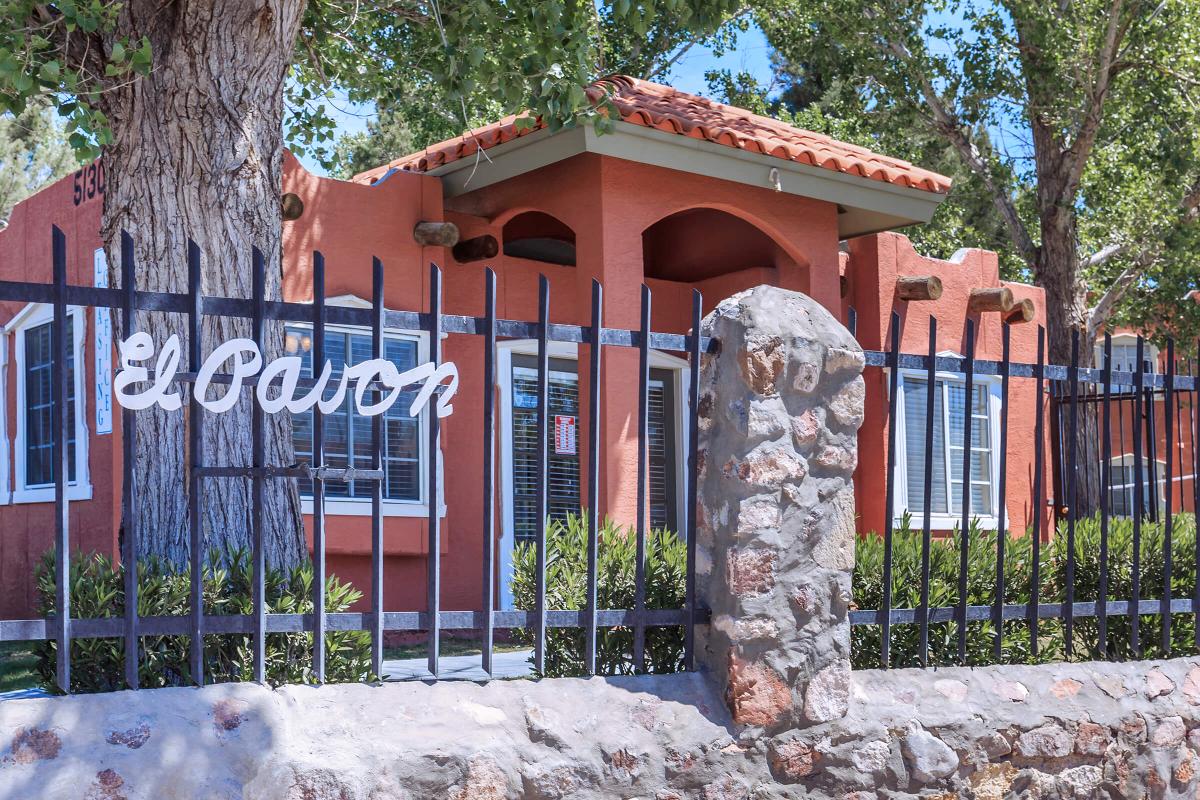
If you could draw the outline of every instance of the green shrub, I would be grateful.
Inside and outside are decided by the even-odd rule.
[[[584,515],[569,514],[565,521],[548,520],[546,535],[546,608],[553,610],[582,610],[586,605],[588,525]],[[598,534],[597,561],[597,600],[599,609],[633,609],[635,598],[636,537],[633,530],[605,519]],[[654,529],[646,537],[646,608],[682,609],[685,598],[686,546],[672,531]],[[585,631],[579,628],[547,628],[544,677],[584,675]],[[659,673],[679,671],[682,667],[684,636],[682,626],[647,627],[645,634],[645,652],[648,672]],[[628,628],[599,628],[597,638],[597,673],[602,675],[631,674],[636,672],[632,654],[633,632]],[[520,544],[514,553],[514,574],[511,585],[516,608],[535,610],[536,550],[531,544]],[[530,631],[517,631],[519,640],[532,643]]]
[[[124,567],[101,555],[79,555],[70,563],[71,613],[75,619],[121,617],[124,613]],[[212,554],[203,575],[204,611],[211,615],[252,614],[253,571],[246,553],[237,551],[222,563]],[[180,567],[154,559],[142,559],[138,565],[138,616],[187,616],[190,612],[188,566]],[[100,692],[123,688],[123,638],[80,639],[71,642],[72,686],[73,692]],[[143,636],[140,643],[139,680],[142,687],[192,685],[189,636]],[[271,633],[266,636],[266,679],[271,685],[312,681],[312,633]],[[253,657],[251,637],[239,634],[205,635],[205,683],[253,680]],[[364,631],[327,632],[326,679],[331,682],[370,681],[370,636]],[[285,573],[271,568],[265,576],[267,613],[312,613],[312,565],[307,563]],[[55,613],[56,578],[54,554],[46,555],[36,574],[40,614],[49,616]],[[362,597],[362,592],[332,576],[327,579],[326,611],[345,611]],[[38,672],[45,687],[54,688],[57,646],[53,641],[40,643],[36,649]]]
[[[1128,617],[1109,615],[1105,646],[1100,641],[1096,617],[1076,617],[1073,630],[1074,647],[1069,660],[1112,658],[1164,658],[1173,653],[1194,652],[1195,619],[1191,614],[1172,614],[1170,650],[1161,647],[1162,621],[1158,615],[1140,615],[1140,654],[1133,651]],[[1025,620],[1004,621],[1000,659],[993,653],[994,627],[990,621],[967,624],[967,663],[977,665],[996,663],[1031,663],[1068,659],[1062,620],[1042,618],[1038,627],[1038,652],[1035,658],[1030,645],[1030,627]],[[922,531],[913,529],[907,515],[893,534],[892,608],[917,608],[920,604]],[[996,535],[973,524],[968,535],[968,605],[992,604],[996,573]],[[870,534],[858,538],[852,590],[855,609],[878,609],[882,606],[883,538]],[[1100,574],[1100,526],[1098,516],[1076,521],[1074,601],[1083,602],[1097,600]],[[930,607],[953,607],[958,599],[959,541],[957,528],[952,536],[932,541],[930,560]],[[1107,599],[1128,601],[1132,592],[1133,520],[1113,518],[1109,523],[1109,558]],[[1192,514],[1175,515],[1172,533],[1172,597],[1191,597],[1195,587],[1195,520]],[[1063,523],[1052,540],[1040,548],[1039,602],[1064,603],[1067,567],[1067,529]],[[1008,538],[1005,550],[1005,604],[1019,604],[1031,602],[1032,538],[1028,535]],[[1161,522],[1143,521],[1141,537],[1141,598],[1154,600],[1162,596],[1164,527]],[[863,625],[852,629],[852,658],[855,668],[879,667],[881,626]],[[919,665],[919,627],[915,624],[892,625],[891,662],[895,667]],[[929,625],[930,664],[957,664],[957,623],[948,622]]]

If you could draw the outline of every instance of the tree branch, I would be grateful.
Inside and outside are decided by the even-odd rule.
[[[992,197],[993,203],[1007,227],[1014,246],[1029,266],[1033,269],[1037,260],[1037,249],[1026,227],[1021,219],[1011,196],[1005,187],[1001,186],[983,155],[967,133],[966,127],[945,105],[928,78],[924,70],[917,68],[914,72],[922,97],[932,116],[929,122],[936,131],[950,142],[971,171],[982,180]],[[906,46],[896,41],[888,41],[887,45],[893,55],[910,66],[915,58]]]
[[[1109,320],[1117,306],[1136,282],[1160,256],[1171,231],[1167,229],[1155,237],[1154,241],[1141,249],[1089,312],[1087,326],[1089,337],[1094,338]],[[1172,227],[1177,230],[1200,221],[1200,178],[1197,178],[1182,199],[1179,207],[1180,213]],[[1128,246],[1112,244],[1092,255],[1083,263],[1087,266],[1098,266],[1119,255],[1128,254]]]
[[[1117,71],[1114,66],[1130,24],[1129,20],[1121,21],[1124,0],[1111,0],[1107,16],[1108,22],[1104,41],[1096,58],[1097,64],[1095,78],[1088,92],[1082,121],[1071,144],[1064,154],[1066,174],[1058,201],[1059,205],[1072,205],[1081,180],[1084,169],[1092,150],[1103,119],[1104,107]]]
[[[1135,282],[1143,273],[1147,264],[1141,259],[1137,259],[1125,269],[1105,292],[1095,306],[1089,311],[1087,323],[1087,335],[1088,341],[1094,340],[1102,328],[1106,325],[1117,305],[1124,297]]]
[[[1081,265],[1084,269],[1094,268],[1102,265],[1125,252],[1127,249],[1127,245],[1120,243],[1112,243],[1082,260]]]

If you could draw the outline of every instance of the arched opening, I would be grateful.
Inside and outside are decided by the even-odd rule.
[[[505,224],[502,230],[503,254],[508,256],[567,266],[576,266],[576,239],[574,231],[568,226],[551,215],[541,212],[531,211],[516,215]]]
[[[749,222],[724,211],[710,208],[695,208],[675,213],[656,222],[643,232],[643,264],[646,277],[675,281],[692,282],[752,268],[776,268],[792,262],[780,246],[768,235]]]

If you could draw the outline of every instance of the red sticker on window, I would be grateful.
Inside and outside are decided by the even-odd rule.
[[[554,419],[555,423],[555,455],[576,455],[576,417],[567,415],[556,415]]]

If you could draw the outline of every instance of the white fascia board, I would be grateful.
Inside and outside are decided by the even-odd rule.
[[[928,221],[947,195],[860,177],[653,129],[621,121],[614,132],[599,135],[590,124],[551,133],[547,128],[492,148],[484,156],[459,159],[427,173],[442,178],[445,196],[455,197],[586,152],[764,188],[772,188],[771,170],[779,170],[780,192],[838,204],[846,211],[838,214],[840,239]]]

